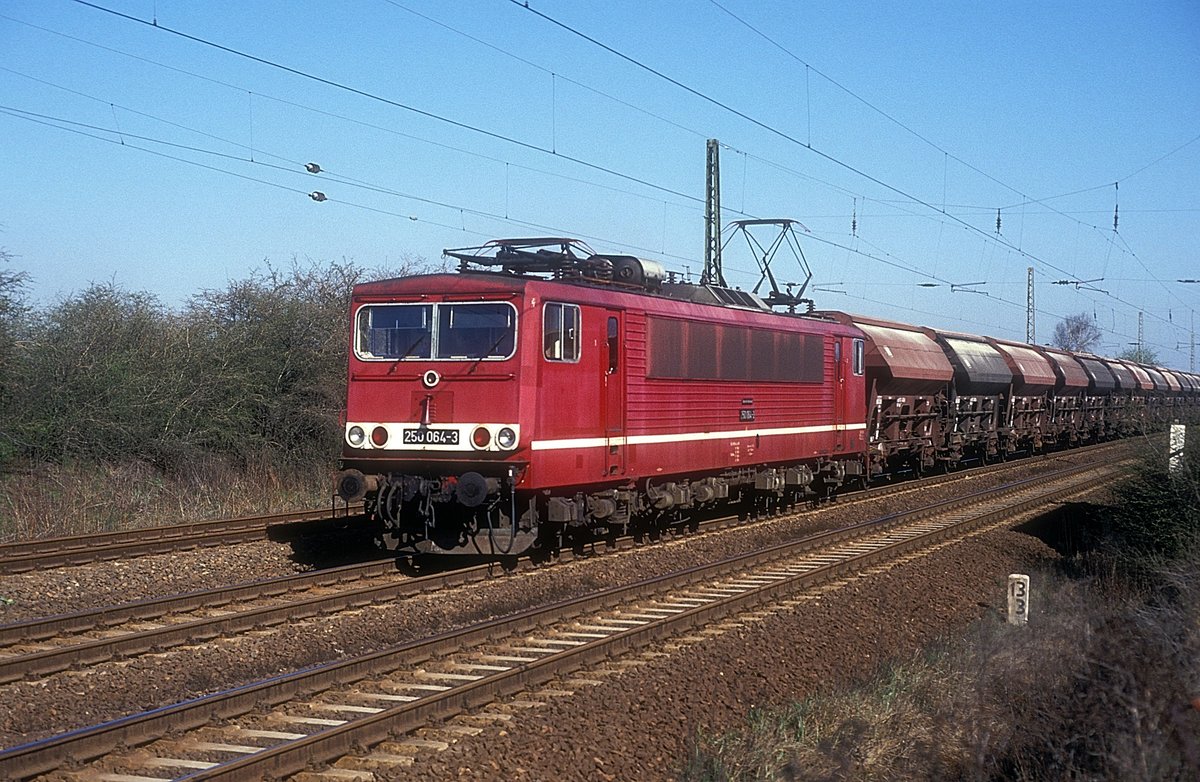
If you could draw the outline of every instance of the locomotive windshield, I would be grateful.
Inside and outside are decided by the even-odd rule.
[[[448,360],[505,359],[511,357],[515,349],[516,309],[506,303],[437,303],[433,304],[366,305],[357,312],[356,353],[360,358],[370,360]]]

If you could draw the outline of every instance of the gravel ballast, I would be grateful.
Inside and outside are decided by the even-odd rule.
[[[469,741],[419,763],[406,774],[428,769],[428,779],[458,776],[458,762],[482,778],[512,778],[526,768],[528,778],[545,778],[539,764],[554,758],[554,769],[579,778],[597,778],[595,764],[580,771],[579,756],[608,741],[611,749],[624,740],[632,753],[637,733],[656,737],[617,778],[639,778],[626,772],[635,768],[647,778],[670,778],[688,735],[742,719],[750,703],[761,705],[806,691],[815,681],[867,671],[880,656],[916,647],[981,614],[980,602],[995,607],[1003,595],[1003,578],[1016,567],[1042,561],[1053,553],[1034,538],[1015,532],[995,532],[936,553],[924,564],[910,563],[835,591],[778,619],[786,629],[770,630],[768,620],[659,662],[628,672],[630,697],[617,695],[616,680],[534,711],[522,718],[521,741],[489,731],[489,742]],[[0,746],[8,746],[324,662],[348,657],[532,606],[650,577],[788,539],[977,490],[1048,468],[1046,462],[1031,462],[1001,475],[966,477],[955,484],[886,497],[863,504],[837,504],[792,520],[780,520],[517,573],[442,593],[291,624],[265,632],[0,686]],[[14,600],[0,617],[7,621],[297,572],[286,545],[259,543],[0,578],[0,595]],[[562,732],[546,731],[550,745],[531,753],[529,741],[544,726],[563,725]],[[616,762],[623,755],[597,751],[604,763]],[[1077,463],[1084,455],[1067,455],[1051,464]],[[592,727],[576,732],[569,727],[573,718]],[[599,706],[608,701],[617,704],[606,718]],[[658,670],[661,679],[638,681]],[[471,754],[474,744],[484,744],[478,757]],[[700,684],[706,670],[717,678]],[[804,655],[779,658],[801,649]]]

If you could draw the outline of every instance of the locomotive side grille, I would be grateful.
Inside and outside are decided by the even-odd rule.
[[[651,316],[648,320],[649,377],[657,379],[698,380],[716,380],[738,382],[780,382],[821,383],[828,374],[824,359],[824,338],[818,334],[807,334],[720,323],[709,323]]]

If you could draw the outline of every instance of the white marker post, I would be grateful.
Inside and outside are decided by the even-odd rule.
[[[1023,625],[1027,624],[1028,619],[1030,592],[1030,576],[1021,574],[1010,574],[1008,580],[1008,623],[1014,625]]]
[[[1169,446],[1169,473],[1173,475],[1177,474],[1182,467],[1183,455],[1185,447],[1186,426],[1182,424],[1174,423],[1170,425]]]

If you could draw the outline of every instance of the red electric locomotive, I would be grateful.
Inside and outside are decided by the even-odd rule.
[[[427,275],[358,285],[353,292],[348,394],[339,495],[347,501],[362,500],[388,546],[404,552],[518,554],[536,545],[553,549],[581,539],[689,523],[697,510],[736,500],[749,509],[767,509],[834,492],[845,480],[865,474],[864,335],[851,325],[774,310],[747,292],[668,279],[660,264],[628,256],[595,254],[574,239],[495,240],[481,247],[446,251],[461,263],[457,273]]]

